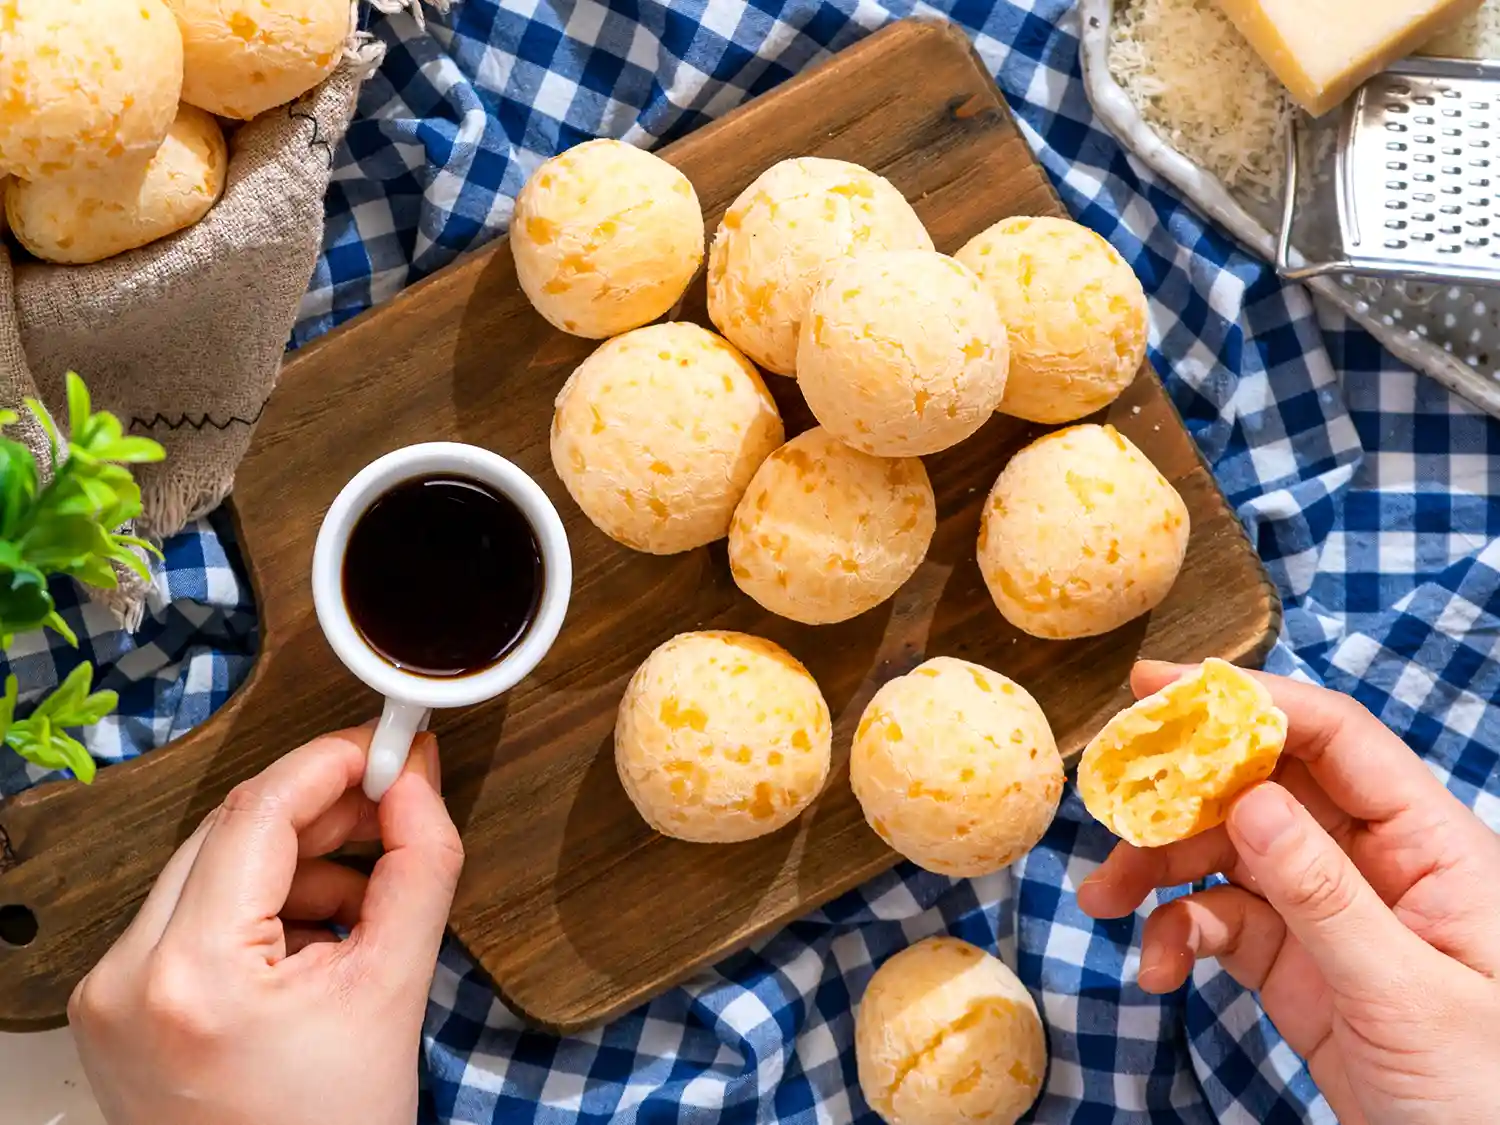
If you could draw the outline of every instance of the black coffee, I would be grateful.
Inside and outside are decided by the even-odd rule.
[[[480,671],[497,663],[520,641],[536,613],[544,583],[544,568],[535,532],[515,504],[478,481],[453,475],[436,475],[404,482],[378,498],[357,521],[348,540],[343,567],[343,593],[351,619],[368,644],[393,665],[404,670],[433,677],[453,677]]]

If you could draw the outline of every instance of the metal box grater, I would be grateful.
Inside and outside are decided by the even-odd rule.
[[[1336,118],[1336,137],[1326,122],[1300,122],[1289,131],[1286,186],[1276,264],[1280,274],[1296,280],[1335,272],[1418,282],[1500,284],[1500,64],[1463,60],[1411,58],[1373,77],[1356,92]],[[1309,224],[1302,214],[1312,213],[1310,238],[1294,238],[1302,254],[1293,254],[1294,231]],[[1336,245],[1326,237],[1336,229]]]

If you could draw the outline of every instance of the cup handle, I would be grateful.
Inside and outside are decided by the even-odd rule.
[[[404,769],[414,737],[418,732],[426,730],[431,716],[431,710],[420,705],[387,698],[379,722],[371,739],[363,782],[363,790],[370,799],[378,802],[395,782]]]

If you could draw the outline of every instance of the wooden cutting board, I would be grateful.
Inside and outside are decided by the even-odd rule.
[[[0,809],[0,934],[38,930],[29,945],[0,944],[0,1028],[40,1028],[62,1022],[69,991],[127,923],[166,858],[232,785],[316,734],[372,717],[378,701],[339,665],[316,625],[307,577],[320,518],[343,483],[374,457],[408,443],[447,438],[491,447],[533,473],[564,515],[575,558],[576,588],[563,634],[544,664],[504,700],[437,718],[449,802],[469,855],[451,925],[512,1006],[543,1026],[568,1032],[622,1013],[708,964],[889,867],[895,858],[865,825],[847,782],[848,741],[864,704],[880,684],[933,654],[954,654],[994,667],[1030,688],[1048,714],[1065,754],[1073,754],[1129,696],[1123,685],[1136,655],[1192,661],[1209,655],[1258,662],[1280,622],[1277,595],[1149,367],[1107,414],[1181,490],[1192,516],[1192,541],[1175,591],[1155,613],[1105,637],[1075,642],[1035,641],[1008,627],[986,595],[973,555],[982,500],[1006,459],[1039,430],[998,415],[973,439],[928,461],[941,518],[928,560],[891,602],[841,626],[805,627],[772,617],[735,589],[721,544],[666,559],[619,548],[583,519],[551,470],[547,439],[553,396],[592,344],[555,333],[526,305],[503,241],[464,260],[298,353],[287,366],[239,474],[234,505],[261,615],[261,653],[250,680],[215,718],[162,751],[102,772],[91,789],[69,782],[28,791]],[[663,151],[697,186],[711,230],[736,193],[778,158],[809,154],[852,159],[884,174],[912,199],[942,251],[1008,215],[1063,213],[986,72],[959,33],[943,24],[897,24]],[[836,719],[834,773],[823,796],[796,825],[755,842],[730,846],[689,845],[652,834],[617,784],[612,755],[613,716],[628,677],[652,648],[677,632],[708,627],[752,631],[784,644],[816,674]],[[768,376],[793,434],[810,423],[792,380]],[[706,324],[702,278],[689,291],[680,315]]]

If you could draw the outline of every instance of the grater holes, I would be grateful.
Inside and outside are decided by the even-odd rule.
[[[1385,228],[1389,230],[1400,231],[1405,230],[1408,224],[1405,220],[1399,219],[1388,219],[1384,224]]]
[[[1388,171],[1397,172],[1403,172],[1407,170],[1407,166],[1404,161],[1392,160],[1386,162],[1385,166]]]
[[[1408,127],[1404,123],[1393,121],[1387,121],[1384,126],[1388,132],[1400,134],[1408,132]],[[1415,139],[1420,142],[1424,139],[1420,136]]]

